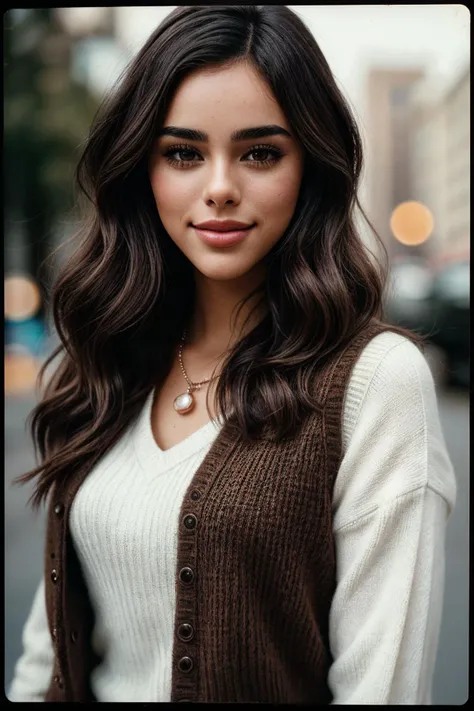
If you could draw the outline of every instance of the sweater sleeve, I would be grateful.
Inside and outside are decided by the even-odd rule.
[[[51,636],[49,629],[46,610],[44,578],[42,578],[35,593],[29,614],[24,626],[22,635],[23,651],[15,666],[13,679],[7,696],[10,701],[17,702],[43,702],[51,679],[54,661],[54,655]]]
[[[337,585],[330,612],[329,633],[333,661],[328,677],[334,704],[429,704],[441,622],[444,590],[445,540],[446,521],[455,503],[456,487],[453,470],[441,431],[434,384],[427,362],[415,346],[399,336],[395,346],[381,352],[380,345],[394,342],[380,337],[377,346],[370,347],[354,375],[354,384],[364,382],[360,373],[372,371],[357,408],[353,408],[354,398],[349,393],[345,412],[346,446],[334,493],[334,527],[337,562]]]

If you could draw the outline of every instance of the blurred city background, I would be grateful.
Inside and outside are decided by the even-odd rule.
[[[438,390],[441,422],[458,481],[458,501],[448,526],[445,603],[434,686],[434,704],[463,704],[467,699],[468,622],[468,477],[470,241],[470,15],[466,5],[289,6],[305,21],[314,34],[356,116],[364,140],[365,164],[360,193],[361,202],[390,254],[391,277],[386,302],[387,319],[430,336],[427,355]],[[174,8],[160,7],[57,8],[9,10],[4,17],[4,208],[5,518],[5,687],[9,686],[22,647],[21,634],[42,570],[44,512],[34,515],[26,504],[33,487],[11,487],[12,479],[35,466],[34,450],[25,421],[37,400],[36,376],[40,365],[58,343],[48,306],[50,287],[71,249],[70,238],[77,226],[73,171],[92,119],[100,101],[155,26]],[[360,231],[372,249],[371,229],[361,220]]]

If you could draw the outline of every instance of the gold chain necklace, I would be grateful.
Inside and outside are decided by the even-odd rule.
[[[178,414],[183,415],[191,411],[195,405],[195,400],[192,394],[193,390],[198,390],[202,385],[220,377],[218,376],[195,383],[194,383],[189,379],[184,367],[182,359],[182,352],[187,330],[185,328],[181,341],[178,353],[179,363],[184,376],[188,384],[187,391],[176,397],[173,404],[175,409]]]

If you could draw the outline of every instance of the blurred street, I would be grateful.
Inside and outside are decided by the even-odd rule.
[[[448,526],[445,601],[433,695],[433,704],[462,705],[468,699],[468,581],[469,577],[468,558],[468,515],[469,403],[467,391],[439,391],[440,415],[449,452],[455,468],[458,484],[458,501]],[[32,487],[11,487],[11,480],[34,466],[34,455],[30,437],[25,434],[25,421],[35,403],[33,397],[6,397],[5,407],[5,586],[5,689],[9,687],[15,663],[22,650],[21,633],[43,567],[44,515],[42,510],[36,518],[26,504]]]

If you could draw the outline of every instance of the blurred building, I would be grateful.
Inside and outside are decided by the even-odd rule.
[[[110,90],[130,61],[143,44],[154,27],[172,10],[174,6],[150,7],[121,6],[116,7],[93,7],[59,8],[56,11],[64,27],[74,40],[74,47],[71,70],[74,77],[85,84],[100,97]]]
[[[132,56],[118,41],[117,32],[117,18],[120,8],[114,7],[78,7],[76,8],[57,8],[56,13],[62,25],[72,40],[71,74],[73,78],[83,83],[100,98],[115,82]]]
[[[133,54],[120,41],[120,26],[117,20],[121,7],[69,7],[55,9],[55,15],[65,35],[69,41],[70,51],[67,63],[67,71],[70,78],[82,84],[100,101],[118,78]],[[78,227],[72,215],[64,215],[62,220],[52,229],[52,242],[56,247],[61,245],[61,249],[55,252],[54,262],[56,272],[62,267],[72,253],[75,244],[68,242]]]
[[[425,75],[423,67],[403,68],[382,68],[374,67],[368,72],[366,87],[367,109],[367,131],[368,141],[366,147],[367,157],[370,168],[368,195],[371,218],[375,228],[385,244],[390,258],[402,255],[408,251],[420,253],[420,248],[407,247],[394,239],[390,230],[390,217],[393,210],[400,202],[413,199],[412,194],[409,148],[410,141],[411,107],[409,97],[411,87]]]
[[[370,210],[375,228],[383,240],[391,260],[401,257],[416,256],[436,261],[460,254],[469,254],[470,214],[470,104],[470,68],[466,68],[450,79],[428,74],[420,67],[400,70],[374,67],[367,75],[367,91],[368,139],[366,149],[371,169],[368,190]],[[417,246],[406,246],[395,239],[390,228],[390,218],[396,206],[405,201],[419,201],[428,207],[434,218],[434,231],[425,242]]]
[[[412,199],[419,200],[428,206],[434,215],[435,223],[433,234],[427,243],[428,253],[434,260],[443,260],[452,256],[469,254],[470,246],[470,67],[461,71],[451,84],[441,88],[433,81],[422,81],[414,89],[411,97],[412,113],[410,139],[410,178],[412,189]]]

